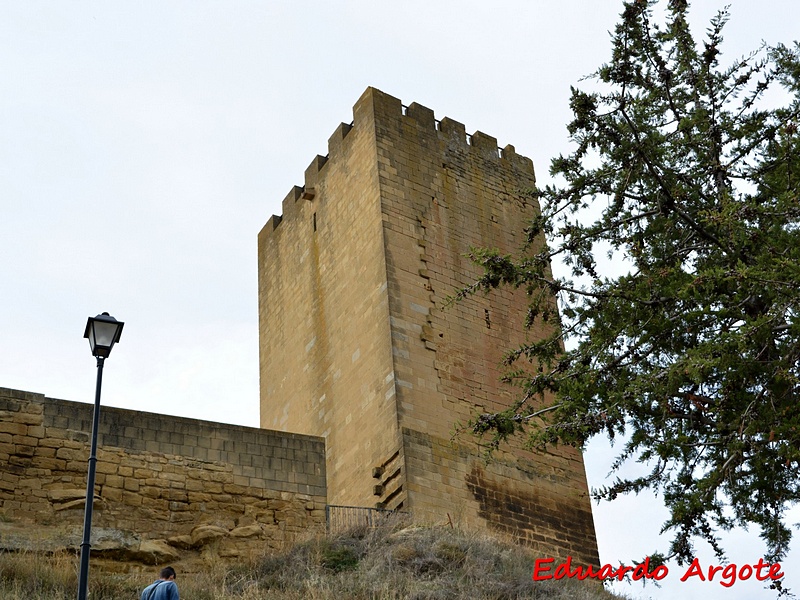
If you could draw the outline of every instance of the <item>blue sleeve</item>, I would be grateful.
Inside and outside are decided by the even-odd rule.
[[[150,591],[152,587],[153,584],[146,586],[145,588],[142,592],[141,596],[141,600],[149,600],[150,594],[151,596]]]
[[[166,590],[168,600],[179,600],[179,593],[177,585],[175,582],[168,582],[168,586]]]

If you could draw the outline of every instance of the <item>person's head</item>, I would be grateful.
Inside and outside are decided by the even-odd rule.
[[[176,578],[176,572],[171,566],[167,566],[160,571],[160,578],[164,580],[168,580]]]

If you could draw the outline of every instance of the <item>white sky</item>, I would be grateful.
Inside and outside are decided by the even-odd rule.
[[[45,2],[0,0],[0,385],[77,401],[93,401],[95,363],[82,336],[87,317],[106,310],[126,324],[121,341],[106,364],[102,404],[253,426],[258,426],[258,388],[256,235],[293,185],[302,184],[304,169],[316,154],[327,153],[326,141],[339,123],[352,121],[351,107],[370,84],[409,103],[416,102],[466,124],[468,133],[479,129],[533,159],[541,182],[546,180],[550,157],[567,150],[568,88],[609,58],[609,39],[622,3],[609,0],[426,1],[256,2]],[[664,514],[656,500],[637,498],[595,508],[602,562],[627,563],[666,543],[657,536]],[[798,34],[800,3],[795,0],[733,0],[725,54],[732,59],[765,41],[790,43]],[[632,597],[738,600],[770,596],[759,585],[744,581],[726,589],[716,583],[679,583],[681,569],[673,565],[663,588],[629,588]],[[592,444],[586,456],[591,485],[601,485],[610,458],[603,444]],[[757,561],[762,549],[753,536],[735,535],[730,558],[740,563]],[[722,2],[696,1],[693,16],[699,33]],[[800,558],[796,550],[784,565],[789,583],[800,589]]]

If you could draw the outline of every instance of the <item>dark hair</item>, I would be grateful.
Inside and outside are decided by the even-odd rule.
[[[176,573],[173,567],[169,566],[167,566],[160,571],[160,578],[163,579],[168,579],[171,577],[176,577]]]

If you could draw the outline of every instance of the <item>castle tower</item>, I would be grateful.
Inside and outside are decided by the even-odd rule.
[[[574,560],[597,564],[598,556],[582,455],[571,447],[538,454],[510,446],[487,464],[469,434],[451,440],[455,425],[477,414],[509,407],[520,391],[499,382],[502,354],[543,329],[524,331],[525,293],[506,289],[447,305],[447,298],[481,274],[465,255],[471,247],[492,247],[511,254],[523,245],[525,223],[538,207],[523,191],[534,186],[533,164],[510,146],[498,151],[496,139],[479,132],[468,136],[463,125],[448,118],[436,121],[431,110],[415,103],[404,108],[396,98],[369,87],[355,105],[353,125],[341,124],[330,138],[328,157],[317,156],[305,172],[305,186],[294,188],[282,203],[283,216],[273,216],[258,235],[261,427],[322,436],[326,439],[328,498],[330,504],[411,510],[416,520],[478,526],[508,532],[550,556],[572,555]]]

